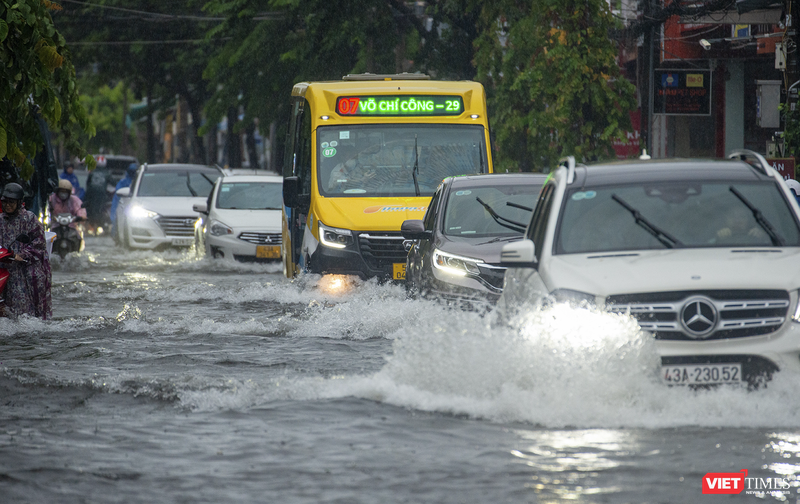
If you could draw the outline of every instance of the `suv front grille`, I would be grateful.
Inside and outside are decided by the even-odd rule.
[[[653,332],[657,339],[668,340],[709,340],[734,338],[768,334],[777,330],[786,320],[790,300],[788,292],[777,290],[716,290],[712,291],[686,291],[609,296],[606,302],[606,308],[613,313],[628,313],[637,319],[641,328]],[[690,330],[691,324],[686,324],[698,310],[694,307],[696,301],[712,306],[716,314],[707,325],[711,328],[699,334]],[[710,312],[706,312],[707,318],[711,318]]]
[[[369,267],[373,269],[382,269],[391,268],[392,263],[406,263],[407,253],[403,245],[404,238],[398,233],[390,233],[370,232],[359,234],[358,239],[359,246],[362,256]]]
[[[237,237],[241,240],[258,245],[280,245],[282,242],[282,237],[281,233],[269,233],[247,232],[243,232]]]
[[[161,216],[156,221],[167,236],[176,237],[193,237],[194,235],[195,223],[198,218],[189,216],[183,217],[165,217]]]

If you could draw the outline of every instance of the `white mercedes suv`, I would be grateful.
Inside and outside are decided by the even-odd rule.
[[[573,158],[565,158],[543,187],[524,240],[503,246],[501,264],[509,267],[498,309],[506,319],[523,303],[565,301],[602,307],[612,312],[629,314],[655,338],[662,362],[661,380],[674,384],[704,385],[732,383],[758,387],[779,370],[800,371],[800,307],[797,300],[800,287],[800,208],[787,186],[762,156],[748,150],[732,153],[727,160],[653,160],[577,166]]]

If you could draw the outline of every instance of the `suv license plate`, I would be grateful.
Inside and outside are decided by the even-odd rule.
[[[742,382],[741,363],[703,363],[699,364],[662,365],[661,374],[662,381],[667,384],[686,385],[727,384],[737,384]]]
[[[406,263],[393,263],[393,280],[405,280],[406,276]]]
[[[171,242],[173,246],[189,246],[193,245],[195,239],[191,238],[173,238]]]

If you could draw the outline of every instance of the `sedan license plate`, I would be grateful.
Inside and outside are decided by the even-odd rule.
[[[280,246],[272,245],[273,246],[263,245],[256,245],[256,258],[281,258],[281,250]]]
[[[682,385],[738,384],[742,382],[741,363],[700,363],[698,364],[662,365],[661,374],[662,381],[669,384]]]
[[[393,263],[393,280],[405,280],[406,276],[406,263]]]
[[[171,244],[174,246],[190,246],[194,243],[194,239],[192,238],[173,238]]]

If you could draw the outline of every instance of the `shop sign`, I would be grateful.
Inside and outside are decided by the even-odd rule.
[[[766,158],[766,161],[786,180],[795,179],[795,159],[790,157],[791,158]]]
[[[653,114],[674,115],[702,115],[707,116],[711,114],[711,70],[689,69],[656,69],[654,83]]]

